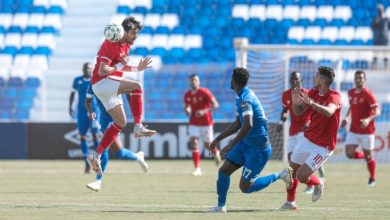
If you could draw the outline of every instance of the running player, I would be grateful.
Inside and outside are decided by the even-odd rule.
[[[98,124],[91,124],[91,122],[88,118],[88,113],[86,109],[84,104],[87,90],[90,83],[92,69],[92,65],[89,63],[84,63],[83,68],[82,66],[83,75],[75,78],[73,81],[72,89],[69,100],[69,113],[72,118],[74,112],[73,108],[72,108],[76,92],[77,92],[78,96],[77,111],[77,126],[79,131],[80,139],[80,147],[82,151],[85,162],[85,173],[90,173],[90,167],[87,158],[88,154],[87,135],[88,130],[91,128],[92,138],[93,136],[94,147],[96,148],[99,143],[98,140],[98,134],[99,128]],[[96,103],[96,99],[93,99],[92,101],[93,107],[91,108],[95,109],[97,108]],[[99,111],[96,112],[99,113]]]
[[[195,166],[195,170],[191,175],[198,176],[203,175],[200,166],[200,162],[201,154],[198,147],[199,139],[200,138],[204,141],[204,145],[210,153],[210,144],[213,139],[213,128],[212,111],[219,107],[219,105],[215,97],[208,89],[204,87],[200,87],[200,80],[198,75],[194,74],[189,77],[191,89],[187,91],[184,96],[185,113],[190,117],[189,125],[188,130],[190,137],[190,144],[192,148],[192,158]],[[213,155],[219,167],[221,160],[218,148],[214,148]]]
[[[267,125],[267,120],[260,102],[255,94],[247,85],[250,75],[246,69],[242,68],[234,68],[231,81],[231,87],[237,95],[235,106],[237,110],[237,116],[235,121],[210,144],[211,151],[217,147],[221,140],[237,132],[238,133],[230,143],[221,150],[221,154],[222,158],[226,159],[223,164],[218,173],[217,187],[218,201],[217,206],[209,209],[208,212],[227,212],[226,205],[227,194],[229,187],[231,174],[243,166],[243,169],[239,185],[240,189],[243,193],[252,193],[263,189],[280,178],[286,182],[286,188],[289,188],[291,183],[291,174],[288,168],[276,173],[266,176],[258,177],[265,166],[271,155],[272,149],[269,140]]]
[[[376,166],[376,161],[373,155],[375,136],[375,128],[374,119],[380,115],[380,110],[376,99],[373,93],[365,86],[366,78],[366,73],[358,69],[355,73],[354,81],[356,86],[348,92],[350,106],[344,119],[342,122],[341,127],[345,127],[347,124],[349,115],[351,115],[351,124],[349,132],[347,133],[346,144],[346,154],[349,159],[365,159],[367,163],[367,167],[370,176],[368,183],[369,186],[376,186],[375,178]],[[361,145],[363,152],[356,149]]]

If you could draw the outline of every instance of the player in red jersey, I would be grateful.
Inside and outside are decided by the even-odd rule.
[[[152,60],[148,57],[140,60],[138,66],[132,66],[128,65],[130,48],[136,39],[139,31],[144,27],[133,17],[128,17],[123,20],[122,25],[124,32],[124,36],[117,42],[112,42],[105,40],[102,44],[98,52],[96,63],[91,80],[92,88],[95,94],[103,104],[105,108],[112,118],[114,123],[109,126],[104,134],[100,143],[96,150],[97,154],[88,156],[88,159],[94,170],[100,175],[102,175],[102,171],[100,163],[100,155],[111,145],[118,135],[127,124],[126,117],[121,96],[121,94],[130,94],[130,98],[129,102],[135,124],[134,131],[134,136],[139,137],[150,136],[156,133],[156,131],[145,128],[142,124],[141,120],[143,112],[142,101],[142,88],[140,83],[132,80],[127,79],[122,77],[124,71],[142,71],[150,67]]]
[[[287,119],[289,112],[290,116],[290,123],[289,134],[287,142],[287,147],[288,159],[290,162],[291,155],[300,138],[302,138],[304,130],[306,130],[310,123],[310,111],[305,111],[301,116],[297,116],[293,113],[292,106],[292,92],[295,88],[299,88],[301,92],[305,93],[309,92],[305,88],[301,87],[302,78],[300,73],[296,71],[292,71],[290,75],[289,81],[292,88],[287,90],[282,94],[282,104],[283,110],[282,110],[279,124],[276,131],[280,132],[283,128],[283,124]],[[308,185],[304,192],[311,194],[314,190],[314,186]],[[324,170],[322,165],[319,169],[319,174],[321,178],[324,178]]]
[[[306,111],[310,111],[311,117],[311,122],[308,128],[304,131],[304,135],[295,148],[291,156],[290,165],[293,170],[293,184],[287,191],[289,200],[279,210],[294,210],[298,208],[295,201],[295,196],[298,182],[314,185],[314,190],[312,196],[312,202],[318,201],[323,193],[324,184],[321,179],[313,175],[316,170],[325,163],[327,159],[331,156],[336,146],[336,139],[340,116],[341,108],[341,95],[336,91],[329,88],[334,81],[335,75],[333,68],[320,66],[314,80],[314,88],[307,93],[300,91],[300,89],[295,89],[292,94],[293,111],[295,115],[300,116]]]
[[[213,94],[206,88],[200,86],[200,80],[198,75],[194,74],[189,77],[191,89],[186,92],[184,96],[185,112],[190,118],[188,131],[190,136],[190,143],[192,150],[192,157],[194,162],[195,170],[193,173],[194,176],[199,176],[203,174],[200,167],[200,160],[201,154],[198,147],[199,140],[200,136],[204,142],[204,146],[210,151],[210,144],[213,139],[213,128],[212,111],[220,106]],[[221,159],[218,148],[214,148],[213,155],[216,159],[218,166],[221,162]]]
[[[380,115],[380,110],[376,99],[372,92],[367,88],[365,87],[366,77],[365,72],[359,70],[355,72],[354,82],[356,87],[348,91],[349,101],[350,106],[345,117],[342,122],[341,127],[345,127],[347,124],[349,115],[351,115],[351,124],[346,140],[346,154],[349,159],[361,159],[365,158],[370,176],[368,183],[369,186],[375,186],[375,180],[376,162],[372,152],[374,148],[375,134],[375,128],[374,119]],[[363,152],[356,150],[361,144]]]

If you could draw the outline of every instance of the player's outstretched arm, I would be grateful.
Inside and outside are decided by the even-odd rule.
[[[88,112],[89,118],[92,120],[96,120],[96,114],[97,113],[93,112],[92,107],[92,99],[93,98],[87,97],[85,102],[85,106]]]
[[[340,126],[341,128],[345,128],[348,123],[348,118],[350,114],[350,108],[348,108],[347,112],[343,120],[342,121]]]
[[[214,139],[210,145],[210,149],[211,151],[215,149],[214,148],[218,146],[220,141],[229,136],[233,134],[239,130],[240,128],[240,121],[238,117],[236,117],[236,120],[231,124],[230,124],[228,128],[222,132],[219,136]]]
[[[299,116],[303,114],[303,112],[305,112],[308,107],[302,100],[301,98],[303,98],[300,96],[306,93],[301,93],[300,89],[299,88],[295,88],[292,92],[292,107],[293,111],[296,116]]]
[[[69,102],[69,114],[72,118],[73,113],[73,109],[72,107],[75,95],[75,91],[73,91],[70,93]]]

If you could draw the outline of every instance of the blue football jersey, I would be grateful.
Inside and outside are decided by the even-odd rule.
[[[244,143],[250,145],[254,145],[262,147],[265,146],[268,141],[268,136],[267,119],[265,115],[264,111],[259,100],[253,91],[247,87],[244,87],[238,94],[236,99],[236,103],[237,115],[239,117],[241,125],[243,123],[243,119],[245,115],[253,115],[253,126],[249,133],[245,137],[243,140]]]
[[[78,101],[77,108],[78,116],[88,116],[87,113],[87,111],[85,107],[86,94],[89,86],[90,84],[90,79],[86,79],[82,77],[84,76],[79,76],[81,77],[76,77],[73,82],[72,89],[78,93]],[[92,105],[93,103],[93,109],[96,110],[97,108],[97,104],[96,99],[94,99]]]

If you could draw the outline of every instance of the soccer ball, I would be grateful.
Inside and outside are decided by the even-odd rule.
[[[113,23],[106,26],[104,30],[104,35],[107,40],[111,42],[116,42],[120,40],[123,37],[124,33],[123,27],[121,25]]]

